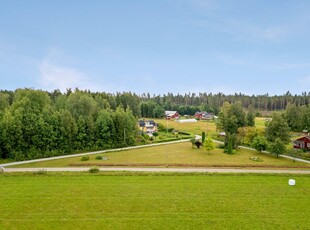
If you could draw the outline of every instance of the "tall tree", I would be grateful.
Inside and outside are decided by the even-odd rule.
[[[253,106],[250,104],[248,107],[247,115],[246,116],[246,120],[247,126],[253,126],[251,127],[255,126],[255,112]]]
[[[219,114],[219,118],[216,124],[217,128],[219,131],[223,131],[226,133],[225,144],[227,146],[228,146],[228,142],[231,141],[233,146],[235,145],[235,139],[238,129],[238,128],[243,127],[246,125],[245,114],[242,107],[240,102],[239,102],[232,104],[225,102],[223,105]]]
[[[289,130],[289,126],[281,115],[277,113],[274,113],[272,116],[272,120],[266,123],[265,135],[267,139],[269,142],[273,142],[278,138],[284,142],[285,143],[289,143],[290,139]]]
[[[286,148],[285,144],[280,138],[276,138],[275,141],[270,143],[269,147],[269,151],[272,153],[276,154],[277,158],[280,154],[283,154],[285,152]]]

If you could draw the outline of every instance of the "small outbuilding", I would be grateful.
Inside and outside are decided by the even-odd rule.
[[[294,141],[293,140],[294,146],[294,148],[299,149],[303,149],[310,150],[310,136],[308,135],[309,136],[305,136],[298,139]]]

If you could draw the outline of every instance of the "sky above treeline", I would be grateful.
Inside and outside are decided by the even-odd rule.
[[[90,1],[78,0],[55,0],[51,1],[31,0],[23,0],[0,1],[0,89],[14,90],[18,88],[31,88],[51,91],[57,88],[64,92],[68,88],[88,89],[92,91],[118,92],[129,91],[137,93],[163,94],[170,92],[177,94],[205,92],[232,94],[241,93],[252,95],[268,94],[273,95],[281,95],[289,91],[293,94],[300,94],[305,91],[310,92],[310,0],[237,0],[123,0],[94,0]]]

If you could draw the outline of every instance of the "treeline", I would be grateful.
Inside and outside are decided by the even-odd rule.
[[[175,95],[171,93],[160,95],[143,94],[139,95],[129,92],[118,93],[94,92],[68,89],[65,93],[55,90],[51,92],[29,89],[19,89],[15,91],[0,90],[0,158],[10,158],[18,160],[52,156],[70,153],[77,151],[83,151],[103,149],[135,145],[136,137],[137,119],[143,117],[153,118],[162,117],[165,110],[176,110],[182,115],[193,115],[197,110],[218,113],[225,102],[232,103],[238,102],[242,108],[246,108],[247,111],[270,110],[270,111],[287,109],[284,116],[292,131],[299,131],[305,129],[310,130],[310,94],[305,92],[300,95],[292,95],[288,92],[284,95],[271,97],[267,95],[251,96],[240,94],[230,95],[206,93]]]
[[[222,93],[213,94],[211,93],[190,93],[182,95],[180,94],[175,95],[171,93],[166,94],[162,95],[156,95],[144,94],[140,96],[140,100],[145,102],[152,101],[160,105],[163,109],[168,110],[176,110],[184,114],[193,115],[192,112],[198,110],[212,112],[218,114],[225,101],[231,103],[240,102],[244,108],[248,108],[251,104],[256,111],[268,111],[285,110],[288,104],[294,104],[297,106],[308,106],[310,103],[310,92],[304,92],[300,95],[292,95],[289,91],[283,95],[277,96],[269,96],[268,94],[262,95],[252,95],[252,96],[241,94],[226,95]]]
[[[8,158],[19,160],[32,159],[60,155],[70,153],[76,151],[86,151],[135,145],[136,119],[128,103],[125,108],[121,102],[124,95],[120,98],[112,97],[110,98],[100,94],[94,95],[89,92],[76,90],[75,92],[68,91],[65,95],[57,91],[50,93],[38,90],[26,89],[19,89],[12,93],[0,92],[0,155],[3,159]]]

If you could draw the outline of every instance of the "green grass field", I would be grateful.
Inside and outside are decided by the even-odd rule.
[[[258,127],[265,127],[266,119],[267,118],[261,117],[256,117],[255,120],[255,126]]]
[[[0,174],[0,229],[143,229],[302,229],[309,229],[310,223],[309,215],[310,197],[310,176],[263,175],[183,174],[160,174],[110,173],[106,174],[72,173],[48,173],[44,175],[29,174]],[[287,180],[293,177],[296,181],[296,186],[289,186]]]
[[[168,120],[164,119],[154,119],[155,122],[164,125],[165,127],[174,128],[177,130],[184,132],[187,132],[191,134],[196,134],[201,135],[202,132],[205,132],[211,135],[217,133],[216,128],[215,122],[213,121],[205,121],[201,120],[194,123],[180,123],[173,120],[166,121]],[[265,124],[266,118],[262,117],[256,117],[255,119],[255,123],[256,127],[265,127]]]
[[[242,166],[246,167],[253,166],[282,167],[308,167],[309,170],[310,165],[305,163],[297,162],[282,158],[276,158],[275,156],[267,154],[261,154],[255,151],[239,149],[237,153],[233,155],[224,154],[222,149],[217,148],[208,154],[206,150],[202,148],[199,149],[191,147],[191,142],[182,143],[174,144],[130,150],[117,152],[113,152],[102,154],[101,155],[108,157],[108,160],[95,160],[96,155],[89,155],[90,159],[89,161],[81,161],[81,157],[75,157],[50,161],[19,165],[14,167],[65,167],[74,166],[77,164],[81,164],[92,165],[99,164],[103,165],[108,164],[157,164],[168,165],[166,164],[203,165],[207,167],[216,165],[219,166]],[[258,157],[263,161],[259,162],[249,159],[252,157]]]
[[[203,131],[207,133],[212,134],[216,133],[216,127],[214,122],[212,121],[199,121],[191,123],[182,123],[171,120],[167,121],[166,119],[154,119],[155,122],[164,125],[166,128],[168,125],[168,128],[173,128],[180,131],[189,133],[194,135],[195,134],[201,135],[201,134]]]

